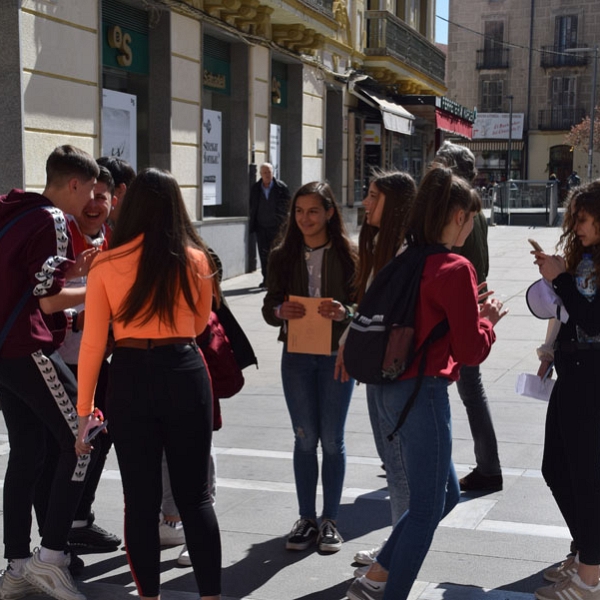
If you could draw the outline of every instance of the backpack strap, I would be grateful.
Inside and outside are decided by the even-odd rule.
[[[426,363],[427,353],[429,348],[432,343],[442,338],[449,330],[449,324],[447,319],[444,319],[435,326],[421,345],[417,351],[422,353],[419,364],[417,377],[415,382],[415,386],[400,415],[397,423],[394,429],[387,437],[389,441],[393,440],[394,436],[404,423],[414,403],[422,385]]]

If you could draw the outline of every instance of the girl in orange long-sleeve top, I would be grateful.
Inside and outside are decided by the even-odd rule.
[[[162,494],[161,465],[163,448],[167,457],[173,492],[185,528],[187,544],[201,597],[205,600],[220,599],[221,550],[219,529],[209,492],[209,463],[212,429],[212,397],[206,366],[194,340],[205,328],[217,286],[214,265],[188,218],[179,187],[171,174],[155,169],[147,169],[138,175],[127,192],[109,250],[101,255],[90,270],[86,303],[86,322],[79,360],[78,433],[76,451],[78,455],[88,454],[92,446],[84,441],[86,433],[98,423],[93,414],[93,394],[111,323],[116,343],[111,364],[106,414],[120,467],[125,499],[125,537],[130,567],[141,598],[158,600],[160,583],[160,547],[158,525]],[[192,477],[189,471],[189,464],[194,466]]]

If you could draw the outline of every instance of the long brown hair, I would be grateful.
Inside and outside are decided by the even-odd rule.
[[[156,316],[171,327],[175,325],[175,305],[180,289],[189,308],[196,313],[189,277],[191,267],[188,251],[190,247],[200,249],[206,256],[214,276],[214,289],[217,302],[220,297],[220,293],[215,265],[206,246],[196,232],[188,216],[177,180],[168,172],[153,168],[140,171],[128,189],[123,201],[122,210],[111,239],[111,248],[119,248],[143,234],[142,248],[135,282],[129,291],[115,319],[126,324],[138,318],[143,326]],[[131,253],[140,246],[136,247],[123,253]]]
[[[468,213],[481,211],[481,201],[479,197],[466,180],[454,174],[450,168],[438,166],[432,166],[423,179],[417,191],[416,197],[408,220],[407,231],[411,243],[415,245],[423,245],[436,244],[440,242],[444,228],[449,222],[455,209],[461,209]]]
[[[575,231],[578,219],[578,212],[583,211],[592,217],[597,231],[600,232],[600,180],[596,180],[586,184],[582,185],[572,190],[569,196],[563,222],[563,232],[558,243],[563,249],[568,272],[573,275],[585,252],[591,254],[595,266],[596,278],[600,277],[600,244],[589,248],[584,248]]]
[[[376,172],[370,181],[385,197],[380,226],[369,225],[365,215],[359,236],[359,260],[355,280],[355,287],[357,291],[357,302],[363,298],[371,272],[376,275],[384,265],[395,256],[402,242],[401,234],[406,225],[406,221],[416,194],[416,186],[414,180],[408,173],[394,171],[390,172]]]
[[[327,230],[330,241],[337,251],[341,261],[346,281],[353,282],[357,259],[357,253],[347,234],[341,214],[329,183],[314,181],[301,186],[296,192],[291,202],[288,219],[281,237],[269,257],[269,271],[274,272],[283,289],[288,289],[291,275],[294,266],[301,260],[304,241],[303,235],[296,222],[295,211],[297,199],[302,196],[315,195],[320,199],[325,210],[333,209],[333,213],[327,224]]]

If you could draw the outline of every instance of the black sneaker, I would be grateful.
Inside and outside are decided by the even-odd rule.
[[[68,567],[70,572],[73,577],[77,577],[82,574],[83,570],[85,566],[84,562],[75,552],[71,547],[67,547],[67,552],[70,556],[70,563]]]
[[[121,542],[120,538],[98,526],[94,522],[94,515],[92,514],[88,520],[88,525],[83,527],[71,528],[69,533],[68,540],[69,544],[77,554],[87,554],[112,552],[118,549]]]
[[[460,490],[463,491],[486,491],[491,492],[503,490],[503,479],[501,474],[493,475],[483,475],[476,467],[472,472],[459,480]]]
[[[299,518],[294,525],[288,537],[286,544],[286,549],[291,550],[304,550],[314,543],[317,537],[318,533],[317,525],[315,521],[303,518]]]
[[[318,548],[320,552],[324,552],[331,553],[339,551],[341,548],[343,540],[341,536],[337,530],[334,522],[330,520],[324,520],[321,524],[319,531],[317,542]]]

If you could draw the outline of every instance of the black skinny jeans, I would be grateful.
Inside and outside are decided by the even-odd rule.
[[[4,486],[4,529],[5,559],[24,558],[30,556],[30,538],[32,519],[32,507],[36,487],[43,470],[46,457],[46,435],[52,435],[58,447],[58,455],[46,506],[47,517],[42,527],[42,546],[54,550],[64,550],[71,525],[84,488],[84,482],[91,468],[90,456],[77,458],[74,447],[78,424],[75,408],[77,389],[75,378],[58,353],[44,354],[41,350],[29,356],[21,358],[1,358],[0,363],[0,396],[9,438],[10,451]]]
[[[221,558],[220,533],[210,494],[209,465],[212,430],[212,396],[205,363],[196,346],[191,344],[175,344],[146,350],[117,347],[111,361],[106,414],[120,468],[125,498],[125,538],[130,566],[140,595],[153,596],[160,594],[160,546],[158,525],[162,496],[162,481],[161,462],[164,448],[168,464],[173,494],[183,522],[186,539],[199,591],[202,597],[220,594]]]
[[[557,379],[549,402],[546,421],[542,474],[551,490],[579,552],[580,561],[589,565],[600,565],[600,454],[600,381],[598,374],[600,363],[600,350],[584,350],[570,353],[555,351]]]
[[[89,521],[92,515],[92,508],[96,493],[112,442],[110,434],[107,430],[94,440],[93,444],[95,457],[93,462],[90,466],[89,473],[86,479],[80,501],[74,515],[74,520]],[[52,436],[47,436],[46,457],[43,472],[37,483],[34,501],[34,507],[41,535],[46,517],[48,499],[59,453],[59,448]],[[109,362],[103,361],[98,379],[94,400],[95,407],[99,408],[104,414],[107,389]],[[77,365],[66,364],[76,378],[77,378]]]

